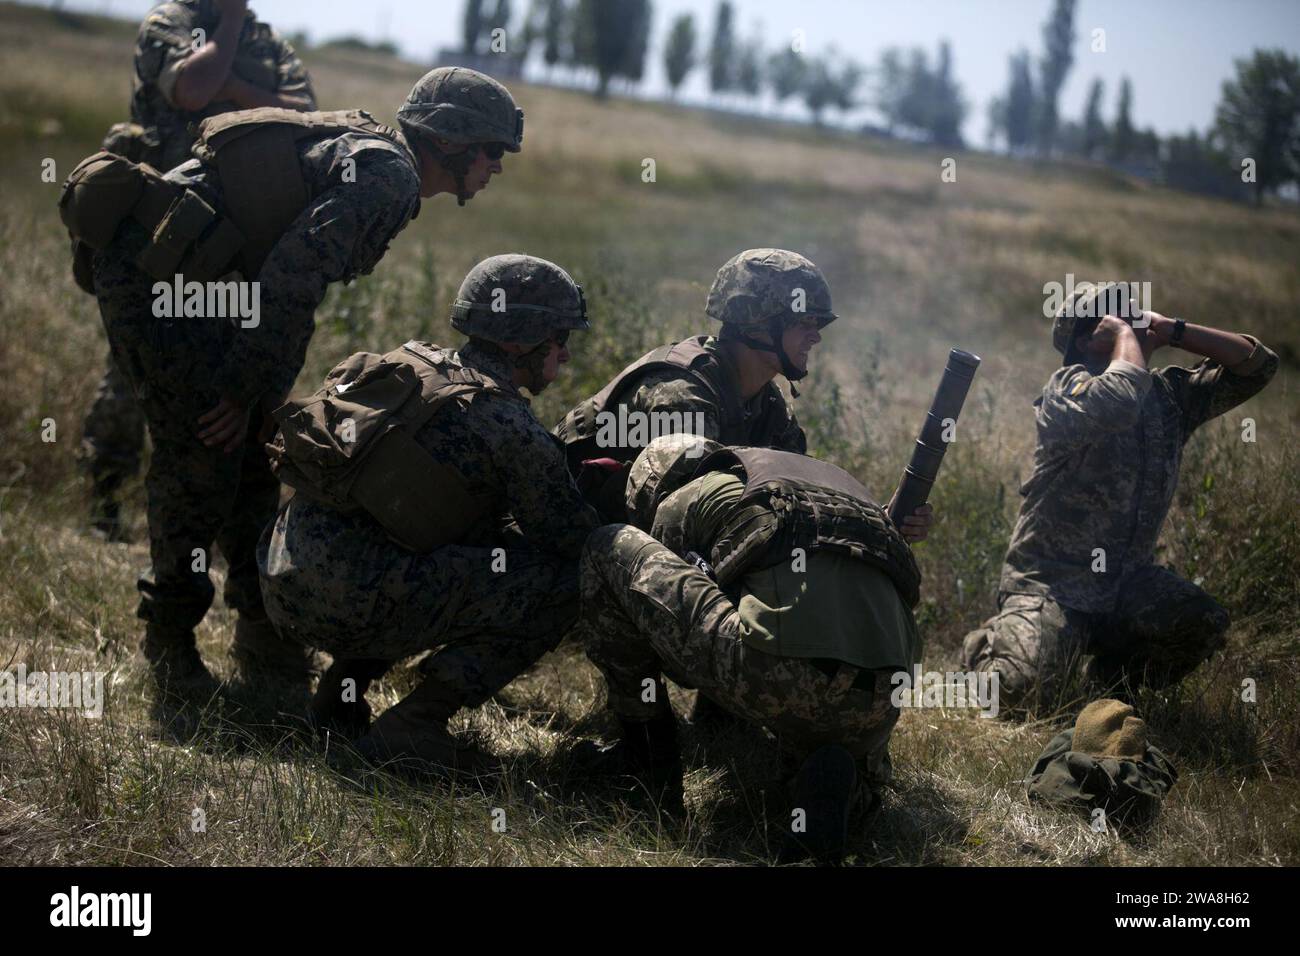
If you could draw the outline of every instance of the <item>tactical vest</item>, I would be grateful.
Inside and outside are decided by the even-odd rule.
[[[595,395],[572,409],[555,429],[555,434],[564,443],[571,471],[576,475],[581,461],[592,458],[607,457],[627,462],[634,460],[641,448],[601,447],[595,443],[599,427],[598,416],[606,412],[616,413],[626,391],[648,373],[668,368],[680,370],[684,375],[704,388],[716,401],[721,432],[717,439],[723,444],[764,445],[775,440],[779,428],[785,425],[770,404],[759,423],[747,422],[745,408],[740,396],[722,385],[722,369],[716,352],[704,346],[709,336],[698,336],[653,350],[628,366]]]
[[[300,112],[276,107],[223,113],[201,121],[193,153],[218,171],[223,191],[222,213],[191,189],[166,181],[158,170],[103,150],[85,159],[69,175],[60,197],[60,215],[74,241],[74,271],[82,288],[94,293],[82,280],[89,249],[106,249],[124,220],[133,219],[150,232],[151,239],[137,257],[136,266],[155,279],[170,279],[178,272],[195,281],[210,281],[237,267],[246,279],[255,279],[271,249],[312,198],[298,158],[297,141],[320,134],[338,135],[351,131],[375,134],[401,144],[400,134],[361,111]]]
[[[486,513],[490,503],[469,493],[462,474],[453,466],[434,460],[415,439],[417,432],[451,401],[468,402],[488,392],[522,403],[522,396],[479,372],[455,363],[449,351],[430,344],[412,341],[386,354],[358,352],[333,369],[314,396],[289,401],[273,413],[280,430],[267,448],[277,478],[311,500],[346,513],[368,512],[398,544],[419,553],[459,541]]]
[[[919,603],[920,573],[908,544],[889,519],[884,508],[873,501],[865,487],[847,472],[829,463],[795,453],[761,448],[725,448],[710,455],[701,462],[695,475],[740,469],[746,484],[735,511],[716,538],[710,557],[718,585],[726,590],[747,573],[792,560],[792,549],[801,547],[807,555],[820,549],[845,554],[886,572],[909,608]]]

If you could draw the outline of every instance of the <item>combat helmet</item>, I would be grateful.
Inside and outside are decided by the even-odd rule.
[[[693,478],[698,467],[706,457],[722,449],[722,445],[714,440],[687,433],[673,433],[656,437],[641,451],[630,469],[626,491],[626,506],[630,522],[645,531],[649,531],[658,507],[666,498]]]
[[[451,326],[465,335],[497,343],[543,344],[561,332],[589,329],[584,292],[563,268],[544,259],[521,254],[504,254],[485,259],[472,268],[463,281],[451,311]]]
[[[740,253],[728,261],[718,272],[707,299],[706,314],[722,323],[724,336],[733,337],[752,348],[775,352],[781,361],[783,374],[790,380],[797,380],[806,374],[793,366],[783,348],[782,335],[790,325],[807,317],[817,319],[819,330],[837,318],[832,308],[829,286],[819,268],[808,259],[794,252],[776,249],[751,249]],[[773,345],[754,339],[753,332],[769,332]]]
[[[398,120],[409,138],[441,139],[457,145],[469,146],[486,143],[497,143],[513,154],[522,151],[523,113],[505,86],[485,74],[462,67],[440,67],[425,74],[415,85],[397,112]],[[442,166],[452,172],[456,179],[459,204],[463,205],[470,197],[464,191],[464,176],[476,156],[472,150],[454,154],[443,154],[429,143],[429,148]]]

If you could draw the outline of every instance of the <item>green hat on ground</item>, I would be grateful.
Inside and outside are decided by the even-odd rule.
[[[1037,760],[1029,777],[1028,791],[1029,799],[1089,813],[1100,807],[1110,823],[1138,828],[1153,822],[1161,802],[1178,778],[1174,766],[1159,750],[1147,744],[1145,723],[1134,714],[1132,707],[1117,700],[1105,699],[1091,702],[1080,714],[1074,727],[1055,736]]]

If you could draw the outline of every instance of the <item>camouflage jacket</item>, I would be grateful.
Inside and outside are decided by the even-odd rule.
[[[619,375],[626,377],[608,397],[604,410],[616,416],[635,414],[653,422],[657,416],[672,416],[675,432],[683,429],[725,444],[775,448],[800,453],[806,452],[806,437],[796,420],[790,402],[775,381],[769,382],[750,400],[740,402],[739,374],[716,338],[701,336],[697,340],[712,359],[691,369],[648,365],[643,369],[636,367],[653,356],[650,352]],[[566,442],[575,442],[581,431],[579,420],[584,417],[588,403],[599,399],[599,394],[571,410],[554,431]],[[645,440],[629,448],[610,448],[607,454],[630,461],[652,436],[646,435]],[[728,427],[723,406],[727,396],[736,396],[740,421]]]
[[[739,394],[739,374],[715,337],[705,340],[705,348],[715,352],[718,358],[711,384],[715,394],[708,392],[679,370],[663,369],[650,372],[625,391],[628,409],[649,413],[663,411],[699,414],[704,429],[695,433],[727,444],[775,448],[803,454],[807,448],[806,436],[796,419],[790,402],[775,381],[768,382],[756,395],[744,403],[744,434],[725,435],[716,393]]]
[[[463,476],[467,492],[488,502],[487,516],[467,532],[459,546],[533,550],[576,562],[588,534],[599,524],[596,513],[583,502],[564,464],[562,451],[533,414],[529,403],[511,383],[510,368],[500,357],[468,345],[456,354],[456,360],[501,384],[510,394],[481,393],[437,414],[416,433],[415,440],[436,461],[453,465]],[[297,495],[283,509],[270,534],[262,569],[268,587],[284,593],[317,593],[320,601],[346,606],[345,598],[391,577],[392,569],[423,559],[394,543],[375,519],[363,512],[347,514]],[[286,537],[297,542],[297,552],[287,546]]]
[[[1002,573],[999,589],[1005,593],[1049,594],[1058,604],[1087,613],[1112,611],[1124,575],[1153,562],[1157,538],[1174,496],[1185,442],[1198,426],[1242,403],[1263,389],[1278,368],[1277,356],[1253,338],[1254,350],[1246,360],[1230,369],[1206,359],[1191,369],[1172,366],[1150,371],[1121,360],[1095,376],[1083,365],[1064,366],[1053,373],[1036,403],[1037,444],[1032,475],[1020,490],[1023,500]]]
[[[420,183],[417,161],[398,133],[396,142],[381,135],[351,131],[305,138],[298,143],[300,164],[309,195],[309,204],[275,244],[259,273],[260,316],[256,327],[239,328],[217,378],[222,393],[249,406],[264,393],[276,396],[287,394],[300,371],[314,327],[314,314],[330,283],[369,274],[384,255],[392,239],[418,214]],[[224,211],[219,176],[199,159],[193,159],[169,172],[165,178],[195,190],[219,211]]]
[[[210,37],[220,21],[209,0],[175,0],[154,8],[141,25],[134,54],[135,79],[130,118],[158,140],[158,156],[154,165],[165,172],[187,159],[194,139],[189,125],[209,116],[240,108],[232,102],[212,102],[196,113],[179,110],[173,103],[174,88],[183,64],[194,51],[195,29]],[[315,99],[306,69],[291,46],[249,11],[245,19],[232,71],[248,83],[273,93],[305,95],[311,102],[304,109],[315,109]]]

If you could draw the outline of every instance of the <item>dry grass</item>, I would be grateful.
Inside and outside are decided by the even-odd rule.
[[[373,276],[328,296],[299,386],[306,388],[349,350],[389,347],[411,336],[448,339],[443,311],[460,276],[483,256],[516,249],[560,261],[587,287],[595,321],[564,378],[534,405],[548,423],[646,347],[706,326],[701,304],[715,268],[742,247],[776,245],[802,250],[825,268],[840,312],[797,407],[816,447],[886,494],[902,465],[947,347],[958,344],[986,357],[934,500],[940,521],[918,553],[928,583],[921,616],[930,668],[953,667],[960,635],[986,615],[1034,438],[1029,405],[1052,367],[1041,286],[1075,276],[1151,280],[1158,309],[1257,333],[1283,356],[1283,370],[1266,394],[1193,439],[1161,555],[1220,597],[1235,615],[1228,650],[1172,694],[1142,701],[1156,740],[1183,773],[1156,828],[1139,842],[1091,832],[1082,820],[1028,805],[1022,780],[1056,723],[1017,725],[935,710],[905,712],[893,742],[897,781],[877,822],[854,841],[859,862],[915,864],[1293,864],[1300,860],[1297,568],[1299,561],[1295,307],[1300,293],[1300,217],[1284,209],[1257,211],[1139,185],[1093,170],[1040,167],[962,153],[956,183],[939,182],[939,153],[656,105],[593,101],[580,94],[527,86],[517,91],[528,116],[527,149],[483,197],[461,210],[444,198],[428,203]],[[148,558],[144,545],[99,545],[80,530],[84,495],[73,464],[81,417],[99,374],[104,342],[92,301],[74,288],[54,206],[59,186],[40,182],[41,159],[55,158],[60,180],[125,108],[132,27],[79,19],[57,26],[48,12],[0,5],[0,272],[0,441],[0,660],[13,667],[108,670],[109,704],[104,720],[0,708],[0,862],[682,864],[770,862],[784,825],[779,767],[758,733],[687,734],[691,826],[685,834],[658,832],[574,777],[563,746],[570,736],[608,733],[598,674],[567,645],[460,724],[510,764],[484,791],[350,782],[298,735],[295,720],[253,696],[212,711],[198,730],[178,740],[153,721],[136,659],[133,576]],[[388,119],[419,70],[386,60],[307,54],[324,107],[363,106]],[[199,631],[203,655],[223,670],[233,619],[217,607]],[[398,700],[414,676],[401,670],[373,690],[376,710]],[[132,487],[128,514],[143,535],[142,493]],[[1238,440],[1243,415],[1258,420],[1258,444]],[[1238,691],[1247,676],[1258,683],[1258,704],[1243,705]],[[641,182],[643,158],[656,159],[657,183]],[[57,441],[40,442],[43,419],[56,421]],[[491,830],[492,808],[506,810],[506,832]],[[206,812],[206,833],[192,831],[194,809]]]

